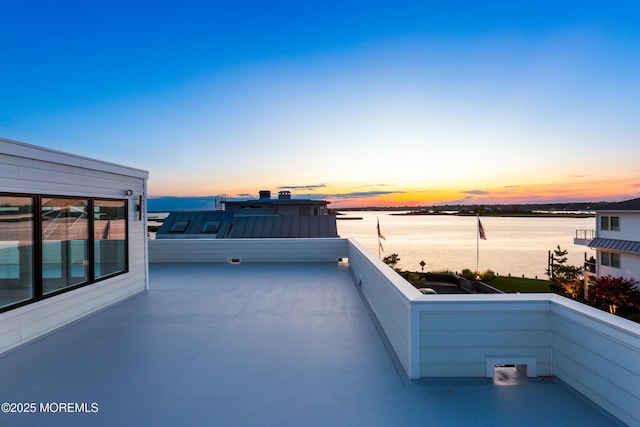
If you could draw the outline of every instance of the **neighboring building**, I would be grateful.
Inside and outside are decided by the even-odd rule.
[[[262,238],[331,238],[338,237],[335,215],[328,215],[327,200],[292,199],[289,191],[280,191],[278,199],[272,199],[269,191],[260,191],[260,199],[237,202],[225,202],[225,211],[173,211],[165,220],[156,234],[156,239],[181,239],[188,238],[213,239]]]
[[[279,191],[277,199],[272,199],[270,190],[263,190],[259,192],[259,199],[248,200],[244,201],[225,201],[225,211],[234,213],[237,215],[270,215],[293,216],[319,216],[328,214],[328,201],[307,199],[292,199],[290,191]]]
[[[640,281],[640,198],[611,204],[596,210],[596,226],[595,233],[590,230],[579,230],[573,243],[588,246],[596,251],[596,269],[597,276],[611,275],[615,277],[633,278]]]
[[[146,289],[148,279],[147,270],[146,217],[145,212],[147,172],[0,138],[0,353],[13,348]]]

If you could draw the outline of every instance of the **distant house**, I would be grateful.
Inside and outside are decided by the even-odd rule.
[[[335,215],[328,215],[327,200],[292,199],[289,191],[280,191],[278,199],[272,199],[269,191],[260,191],[260,199],[235,202],[225,202],[225,211],[175,211],[170,213],[156,234],[156,239],[205,239],[270,238],[331,238],[338,237]]]
[[[290,191],[279,191],[277,199],[271,198],[271,192],[268,190],[263,190],[259,192],[259,199],[248,200],[244,201],[225,201],[225,211],[234,213],[237,215],[270,215],[293,216],[319,216],[328,214],[328,201],[307,199],[292,199]]]
[[[582,232],[577,235],[574,243],[588,246],[596,251],[596,268],[597,276],[610,275],[616,277],[633,278],[640,281],[640,198],[607,205],[601,209],[596,209],[596,226],[595,233]]]

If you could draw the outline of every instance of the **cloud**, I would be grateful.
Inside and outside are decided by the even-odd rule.
[[[402,194],[406,191],[377,191],[354,191],[350,193],[326,194],[325,193],[324,197],[330,199],[364,199],[370,197],[382,196],[386,196],[390,194]]]
[[[406,193],[403,191],[363,191],[359,192],[353,192],[340,194],[336,194],[332,195],[333,197],[344,198],[365,198],[393,194],[397,194]]]
[[[279,189],[282,190],[304,190],[311,191],[315,190],[319,188],[323,188],[327,187],[326,184],[316,184],[314,185],[304,185],[284,186],[280,186]]]
[[[463,194],[478,195],[487,195],[491,193],[486,191],[480,190],[470,190],[468,191],[462,191]]]
[[[508,185],[504,186],[504,188],[519,188],[523,186],[520,185]]]

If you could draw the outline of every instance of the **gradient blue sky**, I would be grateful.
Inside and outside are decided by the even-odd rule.
[[[468,1],[353,1],[294,2],[225,1],[137,2],[127,1],[21,1],[0,1],[3,28],[0,37],[0,136],[12,139],[149,170],[149,196],[257,195],[259,189],[291,188],[295,196],[327,198],[336,206],[619,200],[640,196],[640,2],[631,1]]]

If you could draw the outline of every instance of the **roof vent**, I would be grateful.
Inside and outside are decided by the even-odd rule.
[[[270,199],[271,197],[271,191],[269,190],[260,190],[259,193],[259,198],[262,199]]]
[[[284,190],[286,191],[279,191],[278,196],[279,199],[283,200],[287,200],[291,199],[291,193],[292,192]]]

